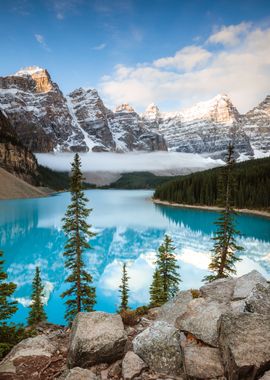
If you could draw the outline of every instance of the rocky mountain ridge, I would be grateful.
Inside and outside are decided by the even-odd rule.
[[[36,185],[38,181],[38,168],[37,161],[34,155],[24,146],[19,142],[18,137],[15,130],[12,126],[4,113],[0,111],[0,166],[9,172],[29,183]]]
[[[243,115],[238,112],[227,95],[222,94],[206,102],[201,102],[190,108],[177,112],[161,112],[156,105],[150,104],[144,113],[138,114],[130,104],[122,104],[113,111],[107,108],[95,89],[76,89],[68,95],[64,96],[56,83],[54,83],[46,70],[36,67],[30,67],[19,71],[13,75],[5,77],[0,77],[0,109],[5,111],[16,130],[21,142],[35,152],[66,151],[112,151],[117,152],[170,150],[182,152],[204,154],[216,158],[223,157],[229,142],[233,141],[238,154],[247,157],[267,155],[270,149],[270,96],[266,97],[257,107]]]

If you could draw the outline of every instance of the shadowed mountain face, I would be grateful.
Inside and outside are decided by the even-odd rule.
[[[12,126],[9,121],[4,114],[0,110],[0,166],[5,169],[9,172],[26,181],[33,184],[37,184],[37,178],[38,174],[37,169],[37,161],[34,155],[25,147],[19,142],[18,137],[15,130]]]
[[[270,96],[252,110],[241,116],[227,95],[219,95],[209,101],[198,103],[193,107],[177,112],[162,112],[152,103],[141,116],[128,104],[122,104],[112,111],[106,107],[96,90],[79,88],[64,97],[56,83],[54,83],[46,70],[36,67],[30,67],[21,70],[10,76],[0,78],[0,109],[4,110],[15,128],[21,142],[33,151],[38,152],[63,151],[94,151],[99,152],[114,151],[118,152],[170,150],[181,152],[205,154],[215,158],[223,158],[229,142],[233,141],[238,155],[242,154],[248,157],[257,156],[269,152],[270,146]]]

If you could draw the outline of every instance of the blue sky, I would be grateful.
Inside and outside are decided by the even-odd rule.
[[[132,103],[138,110],[142,110],[150,102],[157,102],[163,110],[172,110],[187,106],[198,100],[205,100],[219,92],[228,92],[241,111],[247,109],[270,92],[270,63],[260,55],[269,54],[264,44],[268,43],[270,22],[270,0],[244,1],[219,0],[214,1],[192,0],[187,1],[161,0],[23,0],[0,0],[0,36],[1,48],[0,75],[8,75],[25,66],[36,65],[47,68],[53,78],[66,93],[80,86],[97,88],[109,106],[126,101]],[[241,76],[238,90],[234,82]],[[254,65],[252,54],[259,57]],[[228,70],[229,66],[235,73],[235,78]],[[244,82],[252,80],[248,89]],[[224,66],[220,63],[224,56]],[[244,102],[243,95],[249,99]],[[243,70],[252,75],[243,74]]]

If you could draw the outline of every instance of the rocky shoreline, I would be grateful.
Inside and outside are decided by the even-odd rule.
[[[157,199],[152,198],[153,203],[162,205],[175,207],[182,208],[186,208],[204,210],[214,211],[218,211],[222,210],[222,208],[215,206],[194,205],[182,204],[172,202],[164,201]],[[248,214],[270,218],[270,212],[261,210],[249,209],[235,209],[235,211],[239,213]]]
[[[79,313],[75,319],[71,328],[49,324],[45,324],[37,326],[38,336],[21,341],[0,363],[0,380],[30,379],[89,380],[162,380],[184,380],[188,379],[197,380],[209,379],[216,380],[270,380],[270,283],[256,270],[238,278],[221,279],[205,285],[198,290],[180,291],[175,298],[159,308],[150,309],[132,326],[124,325],[120,315],[101,312]]]

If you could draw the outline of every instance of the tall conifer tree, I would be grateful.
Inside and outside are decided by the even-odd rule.
[[[159,248],[157,254],[156,269],[159,274],[160,278],[161,286],[161,292],[159,300],[162,304],[166,302],[174,296],[178,290],[181,280],[180,275],[178,271],[179,267],[174,253],[175,248],[173,244],[172,238],[165,234],[164,241]]]
[[[4,252],[0,251],[0,324],[1,324],[6,320],[10,318],[17,310],[17,302],[15,301],[11,301],[10,298],[12,296],[16,289],[16,284],[15,284],[11,282],[6,282],[7,278],[7,274],[4,270],[4,266],[3,253]]]
[[[150,307],[156,307],[161,306],[164,302],[163,295],[162,297],[163,292],[161,278],[160,273],[156,268],[154,271],[153,276],[152,283],[150,287]]]
[[[226,159],[226,164],[222,171],[222,174],[219,181],[219,204],[222,209],[219,217],[215,223],[217,226],[217,230],[213,238],[214,242],[214,246],[212,250],[212,259],[208,269],[213,273],[205,277],[204,281],[212,281],[216,279],[227,277],[236,273],[235,267],[235,263],[240,260],[236,255],[236,252],[244,249],[236,243],[236,236],[239,235],[239,231],[235,227],[235,219],[236,213],[233,207],[233,200],[234,182],[233,171],[235,163],[234,154],[234,148],[232,144],[229,144]]]
[[[71,285],[69,289],[62,293],[63,298],[68,297],[65,302],[67,307],[65,317],[68,322],[72,322],[77,313],[83,311],[93,311],[93,307],[96,301],[95,288],[90,285],[93,281],[92,277],[85,269],[85,265],[83,259],[83,253],[86,249],[90,249],[89,238],[96,235],[90,230],[91,226],[87,222],[87,218],[92,210],[87,208],[87,204],[88,200],[85,196],[83,190],[83,176],[81,170],[81,163],[79,155],[76,153],[72,164],[71,177],[71,202],[68,207],[65,215],[63,229],[68,239],[65,247],[64,256],[66,259],[65,266],[70,272],[65,281]]]
[[[128,282],[129,279],[126,267],[126,263],[124,263],[122,267],[122,274],[121,283],[119,287],[119,289],[121,300],[119,311],[120,312],[127,310],[129,308],[128,305],[128,295],[129,291]]]
[[[30,310],[28,318],[28,324],[30,325],[34,325],[38,323],[46,320],[47,318],[44,308],[42,297],[44,297],[44,288],[40,275],[40,270],[38,266],[37,265],[34,278],[32,284],[32,302],[30,306]]]

